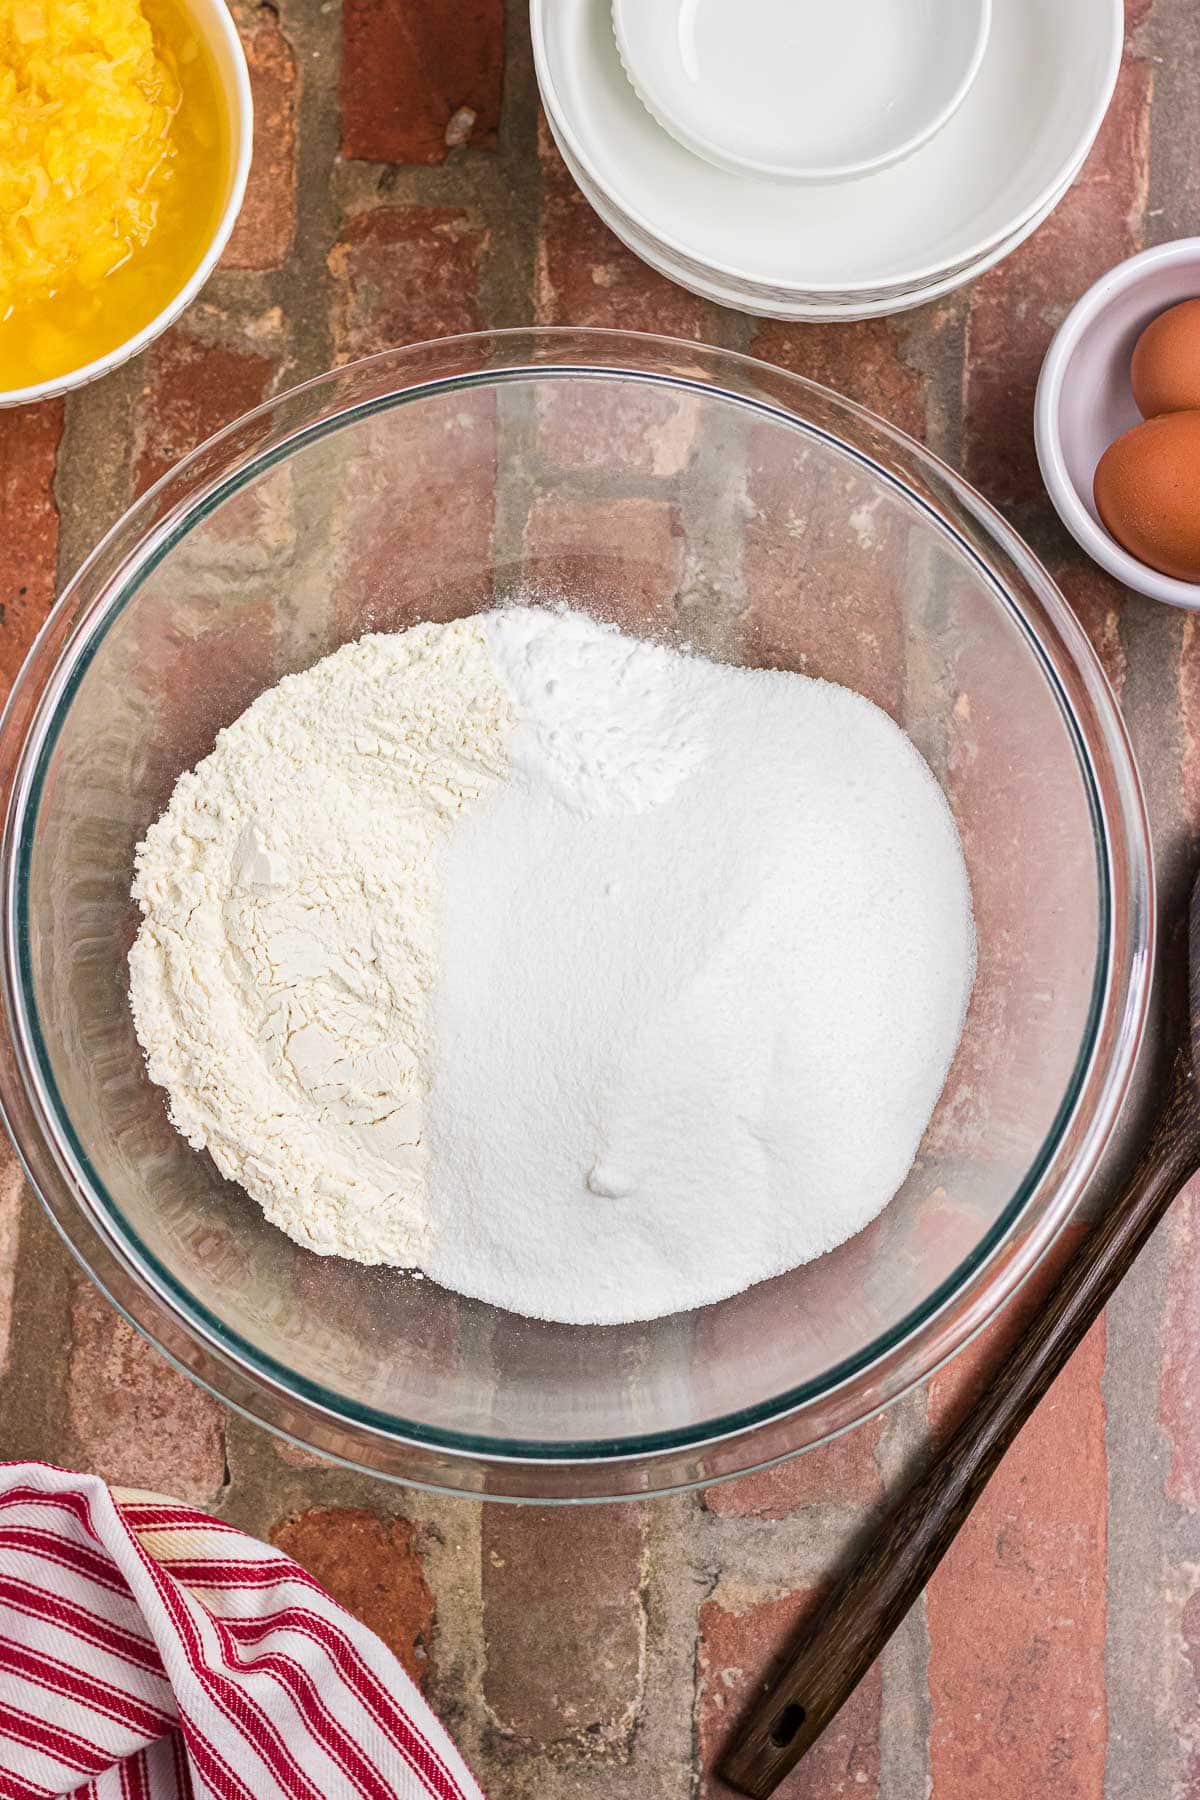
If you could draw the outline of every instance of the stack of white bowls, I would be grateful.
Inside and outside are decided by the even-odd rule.
[[[801,320],[854,319],[896,312],[938,298],[992,267],[1038,228],[1076,178],[1099,129],[1115,86],[1123,43],[1123,0],[861,0],[530,0],[537,77],[550,127],[570,171],[601,219],[644,261],[684,287],[721,304],[759,316]]]

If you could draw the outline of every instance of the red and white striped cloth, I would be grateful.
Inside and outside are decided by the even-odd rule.
[[[392,1654],[287,1556],[206,1515],[161,1497],[110,1490],[101,1480],[30,1463],[0,1465],[0,1793],[4,1800],[39,1800],[72,1793],[79,1800],[288,1800],[482,1800],[479,1789],[444,1731]]]

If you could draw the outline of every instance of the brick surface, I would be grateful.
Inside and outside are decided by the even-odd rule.
[[[569,1744],[598,1757],[620,1751],[627,1744],[641,1700],[645,1621],[640,1591],[643,1550],[642,1518],[633,1506],[621,1505],[580,1510],[496,1507],[485,1509],[482,1527],[482,1595],[486,1666],[483,1694],[488,1712],[501,1732],[540,1746]]]
[[[224,1416],[220,1405],[176,1370],[111,1307],[90,1282],[78,1278],[72,1307],[68,1407],[73,1464],[118,1485],[137,1487],[201,1503],[213,1501],[225,1479]]]
[[[876,319],[843,324],[791,325],[772,321],[758,326],[752,345],[753,354],[861,403],[918,439],[924,439],[926,423],[926,379],[908,362],[903,345],[903,322],[895,319]]]
[[[6,1137],[0,1145],[0,1378],[4,1375],[9,1363],[13,1316],[13,1300],[24,1189],[24,1176],[10,1143]]]
[[[832,460],[820,447],[784,446],[774,430],[756,428],[751,436],[748,494],[750,510],[742,558],[746,602],[742,625],[743,654],[755,665],[791,669],[853,687],[897,718],[902,714],[906,678],[905,555],[908,525],[895,510],[869,491],[855,467]]]
[[[448,6],[444,0],[344,0],[341,88],[342,151],[346,157],[409,164],[429,164],[443,162],[450,148],[468,144],[475,149],[494,150],[497,145],[504,66],[504,0],[463,0]]]
[[[717,308],[673,285],[643,263],[619,242],[591,209],[562,162],[544,119],[539,137],[542,168],[542,230],[535,276],[536,319],[539,323],[641,330],[686,338],[711,338],[718,316]]]
[[[702,1769],[700,1800],[724,1800],[735,1792],[712,1773],[722,1749],[742,1713],[770,1681],[820,1594],[801,1590],[781,1598],[724,1602],[717,1598],[702,1606],[699,1622],[697,1710],[697,1728]],[[775,1792],[781,1800],[872,1800],[880,1793],[880,1719],[882,1688],[880,1666],[876,1664],[820,1740]]]
[[[608,501],[585,501],[554,493],[538,498],[531,509],[525,533],[526,577],[537,591],[549,597],[573,596],[597,615],[636,630],[667,621],[683,575],[684,543],[678,516],[669,502],[631,497]]]
[[[1125,593],[1119,584],[1095,565],[1081,559],[1050,564],[1051,571],[1080,622],[1086,631],[1118,698],[1122,694],[1127,668],[1127,659],[1120,632]]]
[[[610,471],[614,466],[629,474],[664,478],[678,475],[687,465],[693,452],[702,408],[693,395],[677,395],[655,388],[636,389],[628,380],[617,385],[599,381],[582,390],[579,385],[541,384],[538,390],[538,448],[552,469],[570,473],[587,470]]]
[[[54,598],[59,520],[54,484],[63,420],[62,402],[0,412],[0,694],[5,695]]]
[[[882,1483],[876,1455],[884,1427],[881,1415],[856,1429],[801,1455],[757,1473],[710,1487],[703,1496],[706,1509],[720,1516],[780,1519],[803,1507],[816,1504],[859,1505],[877,1502],[882,1495]]]
[[[935,1141],[941,1152],[983,1157],[1015,1173],[1028,1166],[1052,1124],[1054,1094],[1063,1092],[1073,1067],[1090,1004],[1094,934],[1098,931],[1095,872],[1084,790],[1054,707],[1026,665],[1026,652],[1013,635],[990,625],[962,638],[949,665],[945,767],[940,772],[957,821],[970,879],[977,937],[976,979],[962,1041],[937,1113]],[[1037,871],[1036,901],[1028,877]]]
[[[757,664],[796,669],[856,688],[898,718],[903,714],[906,679],[906,549],[910,528],[899,512],[883,503],[852,466],[842,464],[820,448],[786,447],[778,432],[764,427],[752,433],[744,569],[746,608],[742,631],[745,651]],[[926,381],[907,361],[896,321],[883,320],[799,328],[770,323],[758,327],[752,348],[765,359],[868,404],[915,437],[925,435]]]
[[[996,504],[1045,503],[1033,442],[1033,403],[1038,374],[1053,333],[1072,304],[1099,275],[1139,247],[1148,186],[1148,133],[1151,80],[1149,64],[1127,53],[1115,99],[1082,175],[1046,223],[1026,243],[973,286],[970,299],[964,393],[966,420],[966,473]]]
[[[253,157],[243,206],[222,258],[222,266],[235,269],[270,270],[282,267],[293,244],[296,225],[296,169],[299,78],[295,52],[276,15],[268,6],[237,8],[236,15],[249,66],[254,110]]]
[[[434,1599],[423,1571],[415,1526],[406,1519],[381,1516],[361,1508],[313,1508],[279,1522],[271,1531],[271,1541],[303,1567],[346,1609],[370,1628],[387,1644],[413,1679],[423,1685],[429,1673],[434,1629]]]
[[[173,629],[155,637],[138,669],[138,679],[157,711],[159,740],[172,746],[172,756],[164,775],[172,786],[177,774],[211,751],[218,730],[233,722],[273,679],[278,631],[277,611],[274,602],[247,600],[237,594],[223,606],[218,602],[199,604],[178,619]],[[221,622],[210,616],[219,608],[227,617]]]
[[[1035,1794],[1089,1800],[1103,1797],[1107,1725],[1105,1682],[1107,1480],[1104,1407],[1101,1390],[1106,1328],[1100,1320],[1010,1451],[927,1591],[931,1725],[931,1800],[962,1800],[963,1795]],[[930,1388],[930,1419],[937,1432],[946,1432],[1034,1313],[1063,1258],[1079,1240],[1073,1231],[988,1332],[935,1377]]]
[[[1175,1202],[1164,1230],[1168,1247],[1168,1280],[1165,1317],[1162,1328],[1158,1420],[1170,1454],[1165,1487],[1170,1499],[1200,1513],[1200,1334],[1196,1329],[1200,1313],[1200,1180],[1194,1180]]]
[[[478,291],[482,258],[489,234],[466,210],[441,207],[383,207],[351,218],[327,261],[335,289],[332,325],[337,359],[340,363],[397,345],[474,330],[479,326]]]
[[[366,630],[398,630],[422,619],[451,619],[492,601],[491,549],[496,503],[496,419],[493,395],[482,390],[465,394],[452,414],[441,408],[430,414],[417,402],[378,417],[360,434],[360,454],[340,467],[335,533],[339,572],[334,608],[338,640]]]
[[[142,493],[188,452],[229,422],[261,403],[269,394],[276,366],[270,355],[252,349],[213,344],[193,335],[186,321],[157,340],[139,366],[143,377],[134,424],[134,469],[136,490]]]
[[[1184,620],[1180,649],[1177,682],[1182,740],[1181,773],[1182,799],[1190,830],[1200,833],[1200,622],[1190,612]]]

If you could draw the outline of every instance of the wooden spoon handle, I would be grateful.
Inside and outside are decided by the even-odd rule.
[[[720,1774],[736,1791],[765,1800],[817,1739],[858,1684],[929,1581],[1010,1444],[1095,1321],[1181,1187],[1200,1165],[1200,1108],[1193,1088],[1190,1058],[1179,1053],[1170,1098],[1131,1181],[1065,1265],[1041,1314],[861,1557],[834,1588],[807,1627],[782,1674],[746,1720],[725,1754]]]

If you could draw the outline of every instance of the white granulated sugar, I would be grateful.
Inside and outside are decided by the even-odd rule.
[[[909,740],[878,708],[847,690],[791,674],[720,667],[541,614],[499,614],[487,627],[492,656],[521,705],[510,776],[464,816],[445,846],[441,969],[434,1005],[437,1040],[429,1113],[431,1246],[424,1267],[446,1285],[535,1317],[595,1323],[649,1318],[718,1299],[830,1250],[872,1220],[905,1180],[960,1036],[975,963],[970,898],[957,832],[942,792]],[[662,743],[646,742],[645,693],[666,729]],[[558,700],[565,691],[587,726],[578,734]],[[647,780],[625,779],[635,760],[651,765]]]
[[[173,1121],[303,1244],[361,1260],[416,1265],[449,1287],[531,1316],[591,1323],[651,1318],[718,1299],[829,1250],[874,1218],[905,1179],[957,1045],[973,975],[974,943],[966,869],[945,797],[903,732],[859,695],[793,674],[730,669],[629,638],[574,613],[514,608],[476,620],[363,640],[262,696],[179,788],[140,852],[135,893],[146,917],[131,958],[133,1011],[152,1077],[167,1088]]]

